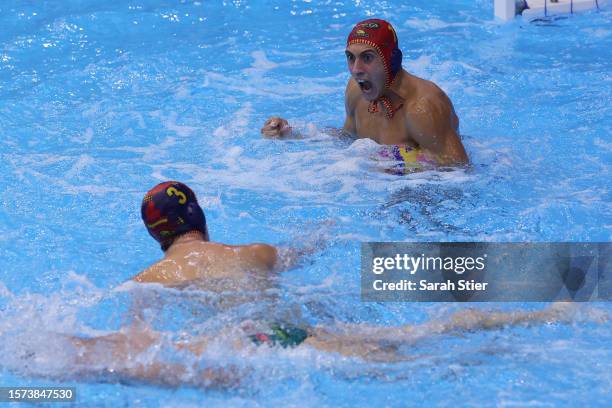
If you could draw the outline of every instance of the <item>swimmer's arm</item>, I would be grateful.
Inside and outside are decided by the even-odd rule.
[[[284,246],[278,248],[278,259],[275,268],[278,272],[290,270],[299,267],[313,255],[323,251],[327,244],[323,238],[319,238],[308,244],[303,244],[300,246]]]
[[[333,137],[344,138],[344,137],[353,138],[353,132],[346,129],[351,129],[352,125],[345,123],[344,128],[326,127],[319,129],[314,125],[310,124],[303,130],[290,126],[286,120],[279,118],[271,118],[266,123],[262,132],[263,135],[270,138],[295,139],[304,139],[318,133],[322,133]],[[269,122],[273,119],[283,121],[286,125],[275,125],[274,122]]]
[[[163,267],[158,262],[150,266],[145,269],[132,278],[133,281],[140,283],[161,283],[160,280],[164,275]]]
[[[303,260],[308,254],[304,253],[304,252],[297,248],[285,247],[281,247],[279,250],[279,256],[275,268],[276,271],[279,272],[287,271],[295,268],[299,266]]]
[[[346,119],[342,128],[330,127],[326,127],[319,129],[313,125],[308,125],[305,132],[290,125],[288,121],[279,117],[270,117],[265,123],[261,131],[264,136],[270,138],[295,139],[303,139],[307,136],[316,134],[320,132],[333,137],[344,138],[354,138],[356,134],[356,130],[354,114],[354,107],[356,103],[354,91],[349,91],[350,85],[350,81],[345,96]]]
[[[408,122],[412,131],[412,137],[418,143],[420,148],[427,153],[441,165],[454,165],[467,164],[469,160],[463,145],[457,133],[458,121],[451,102],[445,94],[440,90],[438,94],[425,98],[421,98],[415,107],[406,113]]]
[[[516,326],[529,326],[538,324],[557,323],[569,324],[582,317],[578,315],[576,305],[571,303],[556,303],[548,308],[538,311],[490,312],[471,309],[457,311],[447,319],[430,321],[419,325],[408,325],[396,327],[374,326],[351,323],[337,323],[335,328],[331,329],[323,326],[318,326],[310,330],[310,337],[304,342],[315,348],[330,352],[337,352],[347,356],[360,357],[368,360],[389,361],[397,361],[406,360],[406,355],[397,352],[400,345],[411,344],[432,338],[436,336],[466,331],[493,330]],[[603,323],[609,320],[609,315],[604,311],[592,310],[590,315],[582,316],[589,321]]]
[[[268,271],[277,273],[289,270],[298,266],[308,257],[321,250],[320,245],[315,245],[300,247],[281,247],[277,248],[266,244],[254,244],[249,246],[255,264],[260,268]]]
[[[511,327],[522,326],[530,326],[549,323],[570,324],[581,320],[598,323],[604,323],[610,320],[610,316],[605,310],[593,309],[588,309],[582,314],[575,303],[560,302],[542,310],[532,311],[489,312],[472,309],[459,310],[448,318],[440,320],[435,320],[416,325],[407,325],[396,327],[374,326],[351,323],[340,323],[332,330],[322,326],[317,326],[311,330],[311,336],[305,343],[320,349],[339,352],[343,354],[357,356],[367,359],[386,359],[390,361],[406,359],[402,355],[395,353],[397,346],[401,344],[411,344],[438,336],[461,332],[495,330]]]
[[[343,128],[328,127],[322,128],[321,132],[330,136],[338,138],[345,138],[354,140],[355,138],[354,134],[349,131],[346,130],[346,122]]]
[[[255,264],[259,267],[270,271],[274,270],[276,265],[278,261],[278,253],[277,249],[273,246],[266,244],[253,244],[248,246],[248,249],[253,260]]]
[[[303,230],[299,239],[292,240],[285,244],[277,247],[277,261],[275,265],[276,272],[288,271],[300,266],[316,253],[320,253],[327,247],[329,239],[329,228],[336,223],[332,220],[326,220],[319,223],[316,230],[311,230],[305,235]]]
[[[607,312],[596,309],[591,309],[586,313],[581,314],[576,304],[565,302],[557,302],[542,310],[530,311],[485,311],[474,309],[465,309],[457,311],[445,319],[429,321],[419,325],[407,325],[396,327],[378,327],[345,323],[340,326],[347,337],[352,338],[360,338],[372,341],[378,340],[385,341],[413,342],[430,337],[464,331],[496,330],[516,326],[528,326],[551,323],[569,324],[581,320],[603,323],[611,319]]]
[[[355,81],[350,81],[345,92],[345,105],[346,117],[342,128],[332,127],[325,127],[320,130],[315,128],[315,130],[330,136],[338,138],[355,139],[356,137],[356,129],[354,112],[358,94],[356,95],[351,83]],[[296,130],[292,131],[299,133],[299,137],[304,137]],[[310,131],[310,133],[315,133],[314,131]]]
[[[359,91],[358,86],[352,78],[348,83],[345,92],[345,110],[346,116],[344,125],[341,131],[346,135],[350,135],[354,137],[356,135],[355,110],[359,95]]]
[[[345,106],[346,116],[344,124],[342,128],[328,127],[323,128],[321,132],[334,137],[347,137],[354,138],[356,134],[356,129],[354,112],[360,93],[358,86],[355,81],[351,79],[348,83],[345,92]],[[279,137],[285,139],[301,139],[306,137],[300,130],[289,125],[288,121],[280,117],[272,116],[265,122],[261,132],[265,137]]]

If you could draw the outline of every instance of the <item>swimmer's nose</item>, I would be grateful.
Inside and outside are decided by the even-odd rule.
[[[351,72],[356,76],[364,73],[364,65],[360,58],[359,58],[353,63]]]

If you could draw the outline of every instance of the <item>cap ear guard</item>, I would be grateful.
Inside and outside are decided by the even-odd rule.
[[[395,75],[401,69],[403,56],[402,52],[399,48],[395,48],[394,50],[393,48],[391,55],[390,68],[393,75]]]
[[[188,203],[186,208],[184,214],[187,224],[194,226],[198,230],[204,234],[207,234],[206,221],[204,213],[202,209],[196,201]]]

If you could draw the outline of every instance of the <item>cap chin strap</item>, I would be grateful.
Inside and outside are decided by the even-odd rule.
[[[403,101],[398,106],[394,108],[389,98],[383,95],[375,100],[370,102],[368,109],[368,113],[375,113],[379,112],[378,104],[379,102],[384,106],[385,110],[385,114],[388,119],[392,119],[395,113],[403,107]]]
[[[368,108],[368,112],[373,113],[379,112],[378,102],[379,102],[385,107],[385,114],[387,118],[392,119],[395,113],[403,107],[403,100],[397,107],[393,107],[391,100],[386,96],[383,95],[373,101],[371,101]],[[401,69],[403,56],[402,52],[399,48],[395,48],[391,53],[390,70],[387,74],[391,76],[385,87],[387,89],[391,87],[391,85],[397,76]]]
[[[388,119],[392,119],[395,113],[400,110],[404,105],[403,99],[398,106],[394,107],[389,97],[383,95],[372,101],[371,101],[368,107],[368,113],[376,113],[380,111],[378,106],[379,102],[384,106],[385,110],[385,114]],[[394,75],[390,82],[391,85],[396,77],[399,70]],[[400,59],[399,58],[400,64],[399,66],[401,70],[401,51],[398,49],[396,50],[399,51]],[[389,85],[386,89],[391,87]]]

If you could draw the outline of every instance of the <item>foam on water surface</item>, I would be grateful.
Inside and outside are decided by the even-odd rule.
[[[359,241],[609,241],[612,234],[609,176],[611,95],[610,12],[589,13],[543,26],[517,21],[502,26],[493,21],[491,1],[465,2],[281,2],[147,2],[141,5],[111,5],[101,1],[0,5],[0,176],[0,352],[4,355],[0,383],[34,385],[46,380],[74,384],[89,406],[240,406],[307,403],[311,405],[404,405],[408,395],[414,405],[442,404],[460,397],[468,405],[565,404],[570,400],[586,406],[609,405],[610,324],[576,323],[451,336],[404,350],[413,360],[392,364],[369,363],[303,347],[292,349],[251,348],[237,352],[228,345],[236,332],[218,336],[205,359],[174,353],[169,344],[187,334],[216,333],[270,315],[309,325],[349,322],[393,326],[446,317],[457,305],[369,304],[359,300]],[[164,332],[162,346],[137,357],[213,366],[236,365],[246,377],[236,388],[205,392],[189,387],[172,389],[142,384],[119,384],[117,377],[104,372],[105,359],[82,380],[70,362],[74,354],[59,334],[92,336],[113,332],[132,321],[130,306],[138,288],[123,283],[162,255],[140,222],[139,208],[143,193],[165,178],[190,183],[204,205],[212,239],[229,243],[268,242],[287,246],[323,236],[325,249],[295,270],[285,273],[258,301],[252,292],[233,297],[193,287],[180,291],[151,286],[141,290],[160,304],[143,312],[154,328]],[[472,162],[471,168],[431,170],[400,176],[387,175],[373,156],[378,146],[370,140],[344,141],[329,135],[325,128],[343,126],[344,90],[348,76],[342,48],[352,24],[370,15],[390,19],[397,29],[406,70],[435,82],[449,94],[460,117],[462,138]],[[304,136],[297,140],[264,140],[258,131],[271,115],[286,117]],[[543,305],[517,304],[499,308],[537,308]]]

